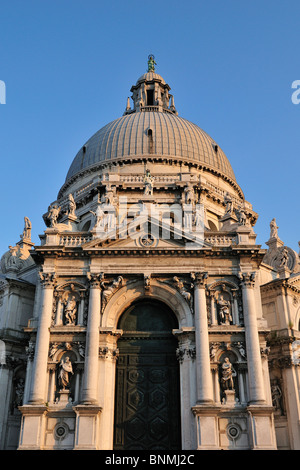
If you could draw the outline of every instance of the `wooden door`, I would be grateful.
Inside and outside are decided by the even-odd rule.
[[[173,314],[165,305],[153,302],[140,302],[133,306],[122,316],[119,326],[125,332],[118,342],[119,354],[116,375],[115,417],[114,450],[167,450],[180,449],[180,414],[179,391],[179,370],[176,355],[177,342],[172,333],[172,329],[177,327],[176,320]]]

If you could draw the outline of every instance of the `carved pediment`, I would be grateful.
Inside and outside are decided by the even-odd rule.
[[[126,226],[104,233],[98,232],[94,232],[94,239],[82,245],[82,250],[93,250],[106,249],[110,247],[114,249],[171,249],[169,248],[197,249],[212,246],[204,240],[204,233],[191,232],[185,231],[181,228],[163,223],[152,218],[144,217],[140,217],[128,222]]]

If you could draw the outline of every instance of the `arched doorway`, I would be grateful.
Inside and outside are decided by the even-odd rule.
[[[114,450],[152,450],[157,449],[166,450],[181,449],[180,426],[179,373],[178,362],[176,358],[177,341],[172,334],[172,329],[178,328],[177,320],[174,314],[165,304],[152,300],[145,300],[134,303],[126,310],[120,319],[118,327],[123,330],[123,336],[118,340],[119,355],[117,363],[116,378],[114,435]]]

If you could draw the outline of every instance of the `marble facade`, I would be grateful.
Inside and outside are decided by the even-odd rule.
[[[143,301],[161,303],[171,310],[178,327],[171,329],[178,346],[174,352],[178,361],[181,434],[180,448],[184,450],[221,449],[300,449],[299,400],[297,390],[300,336],[299,329],[300,271],[298,254],[282,243],[272,220],[268,251],[256,244],[255,224],[257,215],[239,187],[227,158],[214,141],[201,130],[179,117],[168,85],[155,71],[150,60],[148,70],[132,88],[133,108],[128,101],[123,117],[107,126],[85,144],[73,161],[64,185],[44,216],[46,227],[39,245],[32,246],[30,221],[26,220],[21,240],[1,257],[0,288],[1,377],[0,384],[0,449],[47,449],[108,450],[114,448],[116,389],[116,370],[118,366],[120,340],[126,333],[118,326],[126,309]]]

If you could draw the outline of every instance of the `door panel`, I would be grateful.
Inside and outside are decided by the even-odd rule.
[[[141,332],[125,332],[118,342],[119,356],[117,366],[116,381],[115,424],[114,449],[118,450],[167,450],[180,449],[180,416],[179,393],[179,375],[178,362],[176,358],[176,351],[177,343],[171,331],[147,331]]]

